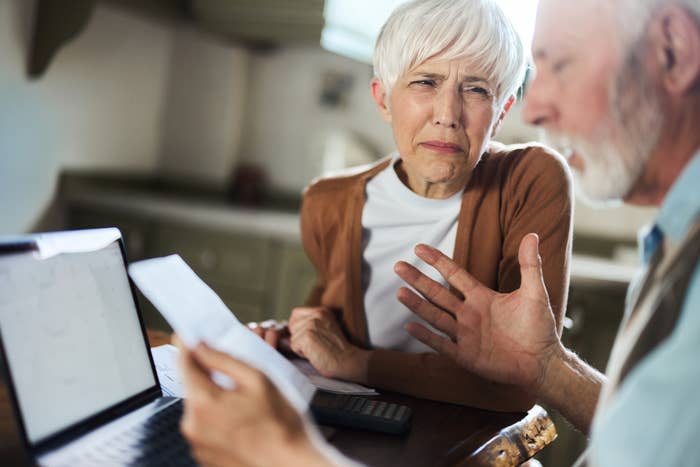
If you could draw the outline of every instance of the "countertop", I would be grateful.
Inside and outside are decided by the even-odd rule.
[[[83,187],[79,190],[71,190],[63,195],[70,205],[95,208],[106,208],[141,216],[181,222],[197,226],[265,236],[293,242],[300,242],[299,216],[298,212],[267,208],[239,206],[219,200],[192,199],[136,190],[116,188]],[[571,285],[614,288],[625,288],[637,273],[638,267],[621,263],[607,258],[574,253],[571,265]]]

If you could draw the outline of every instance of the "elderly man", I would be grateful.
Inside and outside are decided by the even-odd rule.
[[[515,385],[560,411],[581,430],[591,433],[589,464],[600,466],[687,465],[700,457],[695,428],[700,425],[700,406],[695,403],[700,376],[700,267],[700,44],[700,2],[696,0],[584,0],[572,2],[541,0],[533,48],[537,72],[527,97],[525,115],[530,122],[545,128],[567,145],[582,191],[595,200],[623,199],[632,204],[662,206],[654,225],[641,240],[645,273],[630,289],[628,308],[613,350],[605,377],[561,345],[543,278],[536,234],[524,236],[520,248],[521,288],[507,295],[488,289],[436,249],[420,244],[415,252],[444,276],[457,295],[406,263],[398,262],[395,271],[421,295],[403,287],[397,295],[406,306],[447,335],[439,335],[416,323],[406,325],[412,335],[452,359],[471,372],[497,382]],[[274,464],[274,456],[282,456],[287,466],[293,457],[307,465],[339,462],[310,440],[306,430],[293,430],[303,422],[289,411],[264,377],[235,361],[205,348],[182,354],[191,394],[182,428],[200,454],[215,462],[236,456],[237,437],[250,441],[257,425],[269,433],[257,446],[276,445],[261,463]],[[240,390],[223,392],[213,385],[204,371],[211,369],[224,371],[244,382]],[[216,410],[218,402],[255,408],[255,423],[246,424],[231,414],[239,410]],[[214,427],[206,437],[198,429],[208,422]],[[223,437],[224,431],[235,429],[236,437]]]
[[[520,246],[521,288],[513,294],[501,295],[486,289],[439,252],[426,246],[417,247],[418,255],[441,272],[464,297],[454,296],[402,262],[395,267],[398,274],[422,293],[425,299],[404,288],[398,294],[403,303],[453,338],[448,340],[412,323],[408,332],[443,353],[451,356],[469,370],[493,380],[517,385],[559,410],[582,431],[591,433],[591,465],[686,465],[700,453],[695,433],[700,423],[700,407],[695,402],[700,376],[700,267],[700,154],[700,3],[696,0],[627,0],[614,2],[585,0],[574,3],[548,0],[542,2],[533,47],[537,73],[526,101],[525,118],[567,140],[582,191],[595,200],[623,199],[632,204],[661,206],[656,222],[641,242],[646,273],[629,290],[628,308],[611,356],[605,377],[562,346],[554,326],[541,274],[536,235],[527,236]]]

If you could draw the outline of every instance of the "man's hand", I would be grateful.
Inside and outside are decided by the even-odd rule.
[[[263,374],[241,362],[201,344],[192,352],[176,341],[180,350],[179,363],[184,380],[186,394],[184,414],[181,423],[181,431],[191,445],[195,457],[201,465],[212,466],[328,465],[328,461],[315,448],[307,435],[302,418],[287,402],[274,386]],[[234,390],[224,390],[211,380],[210,375],[215,370],[230,377],[235,383]]]
[[[417,256],[436,269],[463,297],[458,296],[405,262],[397,262],[395,272],[405,281],[423,295],[423,298],[407,288],[400,288],[396,295],[402,303],[449,337],[440,336],[417,323],[410,323],[405,327],[409,333],[439,352],[449,356],[464,368],[483,377],[497,382],[516,385],[534,394],[538,394],[551,361],[565,353],[556,332],[555,321],[542,276],[541,261],[538,252],[538,236],[529,233],[522,241],[519,252],[521,271],[521,288],[509,294],[498,293],[484,286],[450,259],[434,248],[420,244],[415,249]]]
[[[291,349],[298,355],[307,359],[321,375],[328,377],[334,377],[357,382],[365,382],[369,357],[369,352],[353,345],[346,339],[334,314],[328,309],[324,307],[300,307],[294,309],[289,320],[289,328],[291,336]]]

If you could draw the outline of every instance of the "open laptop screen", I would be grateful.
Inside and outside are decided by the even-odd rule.
[[[155,380],[118,241],[113,241],[103,248],[86,252],[61,253],[42,260],[36,251],[30,251],[0,254],[0,333],[28,439],[33,444],[57,433],[67,427],[98,413],[155,385]]]

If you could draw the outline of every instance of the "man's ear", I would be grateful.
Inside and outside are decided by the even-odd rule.
[[[650,29],[650,42],[658,68],[663,75],[663,85],[670,94],[683,95],[696,89],[700,82],[700,25],[688,11],[681,6],[668,6],[660,9],[655,16]]]
[[[383,85],[379,79],[375,77],[371,81],[370,85],[371,89],[371,93],[377,107],[381,116],[386,123],[391,123],[392,119],[391,112],[389,104],[388,99],[385,89]]]
[[[511,95],[504,105],[502,110],[497,120],[492,129],[491,138],[494,138],[498,131],[502,122],[512,107],[515,102],[515,96]]]

